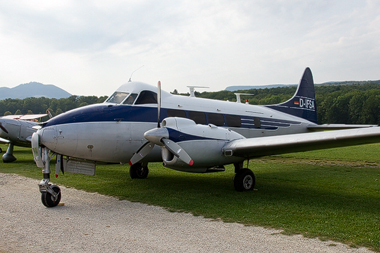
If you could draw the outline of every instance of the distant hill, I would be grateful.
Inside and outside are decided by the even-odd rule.
[[[229,86],[224,89],[227,91],[232,91],[230,92],[241,90],[260,89],[283,87],[285,87],[294,86],[298,84],[287,84],[289,85],[283,84],[273,84],[269,85],[249,86]],[[314,84],[317,86],[346,85],[355,85],[353,84],[360,85],[367,84],[369,83],[380,84],[380,80],[375,80],[373,81],[345,81],[331,82],[327,82],[319,84]]]
[[[0,87],[0,101],[8,98],[17,99],[23,99],[29,97],[38,97],[55,98],[59,99],[60,98],[66,98],[71,96],[71,94],[60,88],[54,85],[49,84],[47,85],[41,83],[35,82],[29,82],[31,83],[21,84],[13,88]]]

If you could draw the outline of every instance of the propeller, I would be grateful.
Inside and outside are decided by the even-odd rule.
[[[129,162],[129,165],[132,166],[132,165],[137,163],[141,160],[147,155],[148,155],[153,148],[154,147],[154,143],[148,142],[146,142],[143,146],[139,148],[139,149],[132,157]]]
[[[181,160],[186,163],[190,165],[190,166],[193,165],[193,161],[191,158],[178,144],[171,140],[166,138],[162,138],[161,141],[164,145],[170,152],[176,156]]]
[[[161,83],[162,82],[158,81],[157,97],[158,109],[158,113],[157,128],[160,128],[160,120],[161,104]]]
[[[9,133],[5,127],[3,126],[1,122],[0,123],[0,129],[6,133],[8,134]]]
[[[193,161],[189,155],[179,145],[173,141],[169,139],[169,133],[167,129],[161,127],[160,122],[161,100],[161,82],[159,81],[157,86],[158,90],[157,91],[158,113],[157,128],[152,129],[144,133],[144,136],[148,141],[140,147],[138,151],[133,155],[129,162],[129,166],[135,164],[142,160],[145,156],[149,154],[156,144],[162,147],[166,147],[170,152],[184,162],[190,165],[193,165]]]

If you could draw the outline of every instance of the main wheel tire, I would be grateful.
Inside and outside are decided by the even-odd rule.
[[[46,192],[41,193],[41,200],[44,206],[49,207],[54,207],[58,205],[61,199],[61,192],[60,188],[56,185],[52,185],[51,188],[52,188],[54,192],[58,193],[57,199],[55,201],[52,195],[50,193]]]
[[[138,163],[131,166],[129,171],[131,179],[143,179],[147,178],[148,174],[149,174],[149,170],[147,166],[143,166],[142,164]]]
[[[249,169],[242,169],[238,171],[237,172],[234,179],[234,186],[236,191],[241,191],[239,192],[246,191],[250,191],[254,189],[255,183],[255,176],[253,172]]]

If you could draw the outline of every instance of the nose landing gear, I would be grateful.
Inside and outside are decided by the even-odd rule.
[[[56,185],[50,184],[50,163],[51,159],[55,156],[55,153],[50,154],[50,150],[45,147],[39,147],[39,136],[35,132],[32,136],[32,149],[34,157],[35,162],[38,167],[42,168],[43,178],[38,185],[41,193],[41,200],[44,206],[49,207],[54,207],[58,205],[61,199],[61,192],[60,188]]]
[[[61,192],[60,188],[56,185],[52,185],[47,183],[45,185],[45,182],[42,186],[41,182],[39,185],[41,194],[41,200],[44,206],[49,207],[54,207],[58,205],[61,199]]]

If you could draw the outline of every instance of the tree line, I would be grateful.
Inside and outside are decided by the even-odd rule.
[[[87,105],[96,103],[100,103],[106,100],[107,96],[103,96],[99,97],[95,96],[76,96],[74,95],[67,98],[62,98],[60,99],[40,97],[39,98],[33,97],[22,99],[10,99],[0,100],[0,115],[13,115],[36,114],[42,114],[46,113],[47,108],[50,113],[54,116],[66,111],[79,107]]]
[[[348,85],[327,85],[315,86],[318,121],[319,124],[331,123],[332,124],[373,124],[380,125],[380,84],[368,82]],[[40,98],[10,99],[0,100],[0,115],[19,114],[36,114],[45,113],[47,109],[51,112],[53,116],[72,109],[83,106],[96,103],[100,103],[106,100],[107,96],[98,97],[94,96],[70,96],[69,98],[57,99]],[[283,102],[291,98],[296,90],[297,86],[288,86],[266,89],[251,89],[237,92],[255,94],[252,96],[242,96],[243,103],[247,98],[249,103],[258,105],[275,104]],[[197,97],[222,100],[236,101],[236,97],[233,91],[220,91],[218,92],[194,92]],[[189,94],[179,94],[183,96]]]
[[[380,125],[380,84],[373,82],[358,82],[345,85],[315,85],[318,124],[371,124]],[[248,99],[249,104],[263,105],[276,104],[287,101],[293,96],[298,86],[281,87],[264,89],[254,89],[237,91],[201,92],[203,93],[195,92],[196,97],[208,98],[222,100],[236,101],[236,96],[234,93],[244,93],[255,94],[252,96],[240,96],[243,103]],[[189,95],[188,94],[180,94],[182,95]]]

